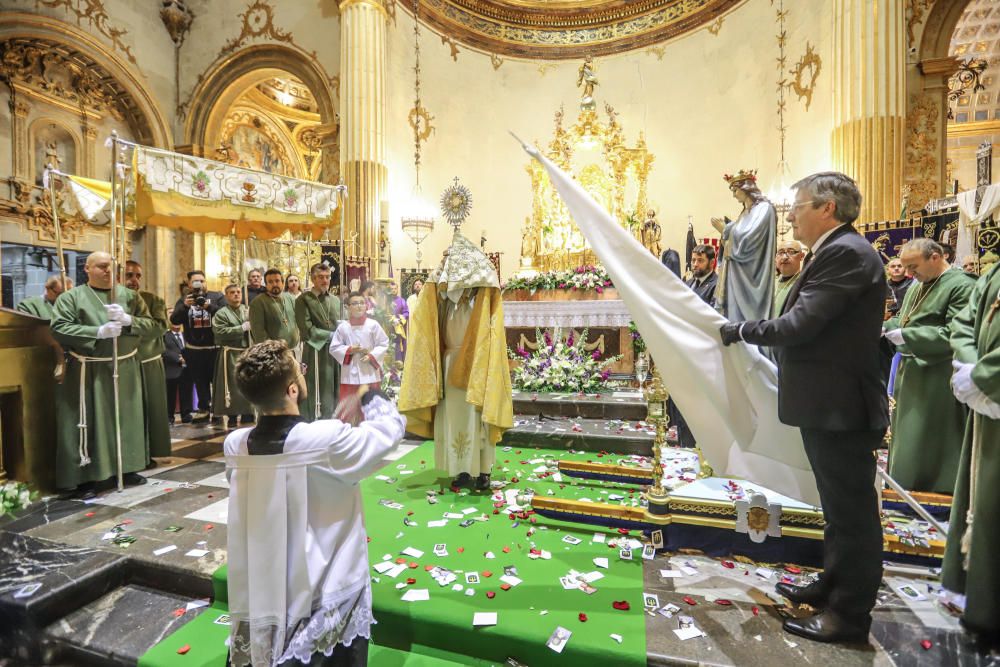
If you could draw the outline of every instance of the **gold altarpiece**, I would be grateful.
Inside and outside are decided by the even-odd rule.
[[[649,207],[647,195],[647,179],[655,157],[648,150],[642,132],[633,147],[628,145],[616,111],[609,103],[604,105],[606,120],[601,120],[595,108],[582,108],[574,124],[566,129],[564,108],[560,108],[555,115],[555,130],[545,155],[562,169],[573,175],[594,198],[624,227],[642,242],[641,229]],[[532,183],[532,215],[525,222],[521,252],[521,273],[571,268],[596,263],[596,257],[576,225],[541,165],[533,159],[527,167]]]

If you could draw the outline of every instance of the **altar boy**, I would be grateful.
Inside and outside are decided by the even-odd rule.
[[[357,391],[359,386],[370,385],[379,386],[382,378],[382,363],[389,344],[388,337],[376,320],[367,316],[367,302],[362,292],[350,292],[347,301],[349,320],[340,322],[331,339],[330,353],[342,366],[340,395],[342,404],[337,408],[336,416],[355,425],[361,421],[363,416],[359,410],[349,411],[350,403],[345,403],[343,399],[350,396]]]
[[[236,667],[272,665],[367,665],[368,642],[373,621],[366,538],[358,483],[381,467],[404,436],[405,421],[384,394],[363,384],[348,400],[364,413],[365,422],[356,428],[337,420],[304,421],[297,408],[306,393],[306,382],[292,353],[283,340],[268,340],[253,346],[240,356],[236,368],[238,388],[260,413],[257,427],[237,430],[227,437],[224,447],[230,487],[228,517],[228,586],[231,618],[230,663]]]

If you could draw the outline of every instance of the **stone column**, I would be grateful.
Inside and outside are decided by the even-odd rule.
[[[96,128],[84,122],[81,126],[81,132],[83,137],[82,148],[82,158],[79,163],[81,172],[83,176],[91,178],[97,178],[96,157],[97,146],[96,141],[98,133]]]
[[[29,143],[27,124],[27,118],[31,110],[31,105],[23,99],[15,99],[15,90],[12,86],[9,105],[12,119],[11,137],[12,153],[12,166],[13,176],[29,183],[34,183],[34,177],[31,171],[31,152],[33,148]]]
[[[857,180],[864,199],[859,223],[893,219],[899,216],[902,192],[905,110],[905,48],[904,3],[897,0],[834,0],[834,129],[831,137],[834,167]]]
[[[384,197],[387,177],[386,154],[386,36],[388,15],[381,0],[341,0],[341,99],[340,103],[341,143],[340,170],[342,182],[349,188],[343,215],[345,238],[349,241],[356,232],[358,245],[347,247],[348,253],[372,258],[372,270],[377,270],[380,203]]]

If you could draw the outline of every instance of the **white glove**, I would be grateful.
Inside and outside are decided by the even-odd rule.
[[[124,311],[124,309],[119,304],[115,303],[113,304],[109,304],[104,306],[109,319],[113,321],[118,322],[124,327],[132,326],[132,317]]]
[[[976,394],[972,396],[968,402],[969,407],[977,413],[993,420],[1000,420],[1000,405],[981,392],[977,387]]]
[[[251,327],[251,325],[249,321],[244,321],[241,325],[243,331],[249,331]]]
[[[893,330],[884,332],[884,337],[893,344],[898,346],[904,344],[903,335],[901,329],[898,328]]]
[[[966,363],[953,359],[952,364],[954,371],[951,380],[951,385],[955,398],[963,403],[968,404],[970,398],[977,393],[981,393],[972,381],[971,374],[974,365]]]
[[[122,333],[122,327],[121,323],[114,321],[103,324],[99,327],[97,333],[97,338],[100,339],[116,338]]]

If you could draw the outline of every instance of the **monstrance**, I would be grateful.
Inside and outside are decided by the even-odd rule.
[[[471,192],[468,188],[460,184],[458,177],[454,177],[454,183],[443,192],[440,201],[442,211],[449,224],[453,226],[456,233],[469,215],[472,204]]]

